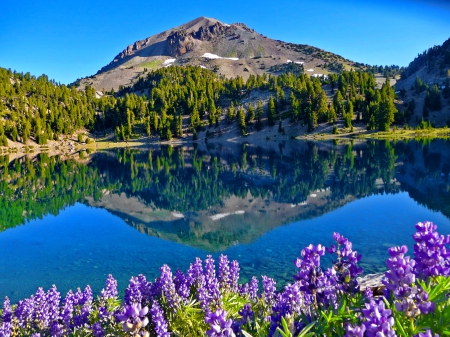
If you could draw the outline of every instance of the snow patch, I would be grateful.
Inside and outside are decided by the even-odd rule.
[[[317,194],[314,193],[309,196],[314,198],[317,197]]]
[[[314,69],[311,68],[311,69],[306,70],[309,72],[314,72]]]
[[[303,65],[305,63],[301,61],[295,61],[295,64],[298,64]]]
[[[215,54],[210,53],[206,53],[202,55],[202,57],[210,59],[222,59],[235,60],[239,60],[239,58],[228,58],[219,56]]]
[[[289,60],[288,58],[287,63],[292,63],[292,60]]]
[[[201,65],[200,64],[200,68],[207,69],[205,66]]]
[[[242,210],[239,210],[233,213],[222,213],[216,214],[209,217],[214,221],[215,221],[228,216],[234,214],[243,214],[246,212]]]
[[[173,64],[176,60],[177,59],[171,58],[173,59],[168,59],[164,61],[162,65],[164,66],[168,66]]]
[[[172,216],[176,217],[177,218],[184,218],[184,215],[181,213],[176,212],[172,212]]]

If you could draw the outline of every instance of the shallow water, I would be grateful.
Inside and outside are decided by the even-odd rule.
[[[195,257],[205,258],[208,253],[217,258],[222,253],[240,262],[242,283],[248,281],[252,275],[268,275],[279,280],[279,287],[292,279],[295,269],[293,262],[302,248],[311,243],[330,245],[332,232],[338,232],[349,238],[362,256],[361,265],[367,273],[384,271],[388,246],[407,244],[412,253],[414,226],[415,222],[428,220],[436,223],[441,234],[450,234],[450,219],[439,210],[441,199],[445,201],[446,171],[447,157],[444,153],[437,164],[425,165],[423,149],[414,145],[414,151],[395,150],[393,156],[397,164],[391,166],[393,181],[380,189],[379,181],[373,181],[367,192],[351,195],[330,176],[340,169],[336,163],[331,174],[328,170],[323,177],[309,174],[308,180],[292,178],[292,170],[287,159],[261,152],[261,158],[267,157],[269,162],[258,165],[259,171],[252,176],[239,159],[227,166],[223,166],[209,185],[200,186],[202,181],[207,179],[214,166],[204,164],[191,178],[207,200],[193,200],[187,205],[166,191],[179,185],[173,183],[164,185],[160,176],[157,184],[153,176],[151,186],[162,183],[165,188],[153,190],[144,184],[145,179],[139,175],[152,169],[139,170],[138,159],[131,166],[135,175],[129,189],[123,177],[119,184],[111,178],[105,183],[106,170],[100,159],[89,164],[102,174],[102,186],[94,184],[85,195],[74,197],[75,203],[68,202],[54,215],[45,215],[40,219],[29,219],[26,224],[7,229],[0,233],[0,297],[9,296],[12,302],[30,296],[40,285],[46,289],[55,283],[63,295],[69,290],[90,284],[96,294],[100,291],[109,273],[118,279],[120,291],[124,290],[131,276],[143,273],[151,280],[158,276],[160,266],[165,263],[173,269],[186,270]],[[139,200],[119,210],[111,206],[111,195],[117,195],[120,201]],[[299,187],[307,183],[310,187],[300,200],[282,189],[304,191]],[[223,214],[231,209],[242,210],[216,221],[211,220],[212,214]],[[194,199],[197,193],[185,189],[187,185],[180,185],[175,195],[183,193]],[[358,157],[344,167],[348,176],[352,176],[353,168],[358,166]],[[214,194],[207,194],[207,189],[228,191],[220,196],[218,205]],[[406,166],[404,159],[412,153],[416,153],[414,164]],[[109,190],[92,199],[96,189],[107,185]],[[181,169],[182,164],[171,161],[168,171]],[[151,210],[152,221],[143,221],[146,208]],[[447,147],[446,143],[434,143],[427,155],[440,146]],[[276,166],[276,175],[266,172],[263,168]],[[311,184],[311,180],[322,181],[322,190]],[[338,150],[338,157],[348,152],[348,148]],[[178,206],[163,208],[170,200]],[[139,153],[134,156],[148,158],[148,153]],[[311,155],[304,151],[305,161],[311,160]],[[186,160],[183,170],[188,171],[191,166]],[[362,172],[367,172],[374,167],[361,167]],[[230,164],[230,159],[222,155],[221,160]],[[188,152],[186,158],[195,158],[196,154]],[[232,171],[233,163],[242,168]],[[427,186],[441,192],[433,194]],[[163,162],[157,172],[165,171]],[[39,203],[50,200],[43,196]],[[260,198],[261,204],[251,208]],[[199,210],[189,209],[191,205],[197,206]],[[183,214],[185,221],[174,214]],[[268,190],[267,195],[261,195],[263,189]],[[73,183],[67,193],[73,193]],[[137,210],[136,205],[148,207]],[[123,210],[132,209],[127,215]],[[346,180],[342,175],[339,182]]]

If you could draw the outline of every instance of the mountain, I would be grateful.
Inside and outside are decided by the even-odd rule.
[[[430,85],[436,83],[443,83],[450,75],[450,37],[441,45],[432,47],[420,54],[412,61],[410,63],[403,72],[401,76],[401,80],[397,83],[396,87],[399,89],[406,88],[413,86],[417,76]]]
[[[397,82],[395,86],[400,98],[398,102],[403,107],[403,111],[399,109],[402,114],[406,116],[405,121],[411,126],[416,126],[423,120],[429,122],[436,127],[450,126],[450,38],[441,45],[432,47],[417,56],[405,69],[401,75],[401,79]]]
[[[79,86],[91,85],[98,90],[118,89],[120,85],[126,86],[132,84],[147,71],[171,65],[197,65],[214,71],[227,77],[241,76],[246,80],[250,74],[276,73],[291,65],[302,66],[312,74],[326,74],[332,71],[337,71],[345,68],[363,66],[337,55],[312,46],[288,43],[278,40],[271,39],[259,33],[242,23],[226,24],[212,18],[200,17],[192,21],[139,41],[134,42],[114,57],[112,61],[101,69],[95,75],[78,81]]]

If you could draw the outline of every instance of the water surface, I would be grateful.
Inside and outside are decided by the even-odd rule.
[[[402,244],[413,245],[414,223],[429,220],[438,224],[440,233],[450,234],[448,178],[450,163],[450,150],[446,141],[435,141],[429,144],[415,142],[403,143],[378,142],[342,145],[302,143],[270,150],[249,147],[200,149],[191,147],[154,149],[150,151],[122,150],[96,155],[87,162],[52,157],[26,158],[10,161],[3,157],[0,208],[3,230],[0,234],[2,253],[0,260],[0,297],[8,296],[15,302],[35,292],[38,286],[49,288],[53,283],[63,292],[90,284],[96,292],[100,291],[109,272],[118,279],[121,290],[125,288],[130,277],[141,273],[152,279],[158,276],[160,266],[166,262],[171,268],[185,270],[196,257],[206,258],[207,253],[217,257],[222,253],[240,262],[242,281],[248,281],[251,276],[265,274],[276,278],[280,285],[290,281],[295,270],[293,263],[302,248],[310,243],[331,245],[331,234],[336,231],[348,237],[363,256],[361,263],[367,273],[384,271],[388,247]]]

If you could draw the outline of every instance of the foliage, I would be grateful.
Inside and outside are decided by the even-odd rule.
[[[332,234],[336,244],[329,247],[309,245],[301,251],[301,257],[294,262],[298,270],[292,283],[277,291],[276,281],[263,275],[261,288],[257,276],[248,283],[239,285],[239,263],[220,255],[217,268],[213,258],[209,255],[204,262],[197,257],[185,273],[179,270],[173,275],[168,265],[160,267],[160,276],[150,283],[143,274],[132,278],[125,292],[123,303],[118,301],[117,281],[109,274],[104,288],[95,301],[89,286],[74,293],[69,291],[63,301],[55,285],[46,292],[40,287],[34,295],[11,306],[9,299],[5,298],[1,315],[0,335],[5,336],[79,336],[83,335],[106,336],[280,336],[284,337],[331,336],[359,337],[384,336],[444,336],[450,334],[450,252],[448,248],[450,237],[439,235],[433,222],[416,223],[417,232],[414,236],[414,258],[405,255],[407,250],[406,246],[389,248],[388,270],[383,281],[385,287],[383,297],[374,297],[371,288],[366,288],[362,294],[356,278],[363,272],[358,263],[362,256],[352,249],[352,243],[338,233]],[[321,265],[321,258],[326,254],[333,255],[333,265],[325,270]]]

